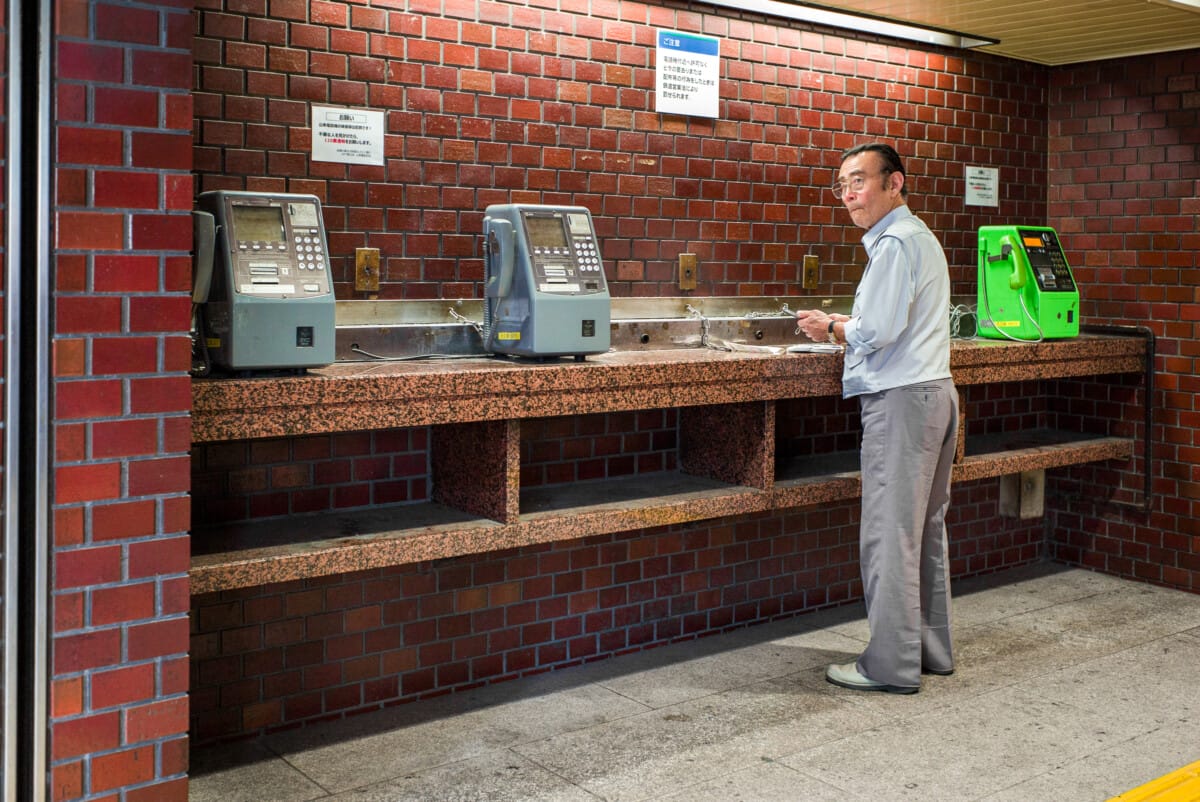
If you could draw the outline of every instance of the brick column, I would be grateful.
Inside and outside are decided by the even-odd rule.
[[[53,513],[50,767],[53,800],[183,801],[187,799],[189,487],[190,344],[188,340],[192,193],[191,82],[192,17],[187,6],[90,2],[57,3],[53,95],[53,329],[52,493]]]
[[[1200,508],[1200,449],[1196,445],[1200,359],[1200,302],[1195,289],[1200,280],[1200,152],[1200,47],[1176,52],[1064,67],[1052,72],[1049,97],[1049,224],[1057,229],[1081,290],[1083,323],[1146,325],[1157,335],[1156,394],[1149,401],[1156,409],[1152,471],[1155,500],[1148,515],[1140,509],[1143,460],[1118,473],[1080,474],[1079,504],[1061,519],[1050,546],[1053,558],[1122,576],[1200,593],[1200,542],[1197,525]],[[1105,388],[1104,394],[1082,392],[1085,413],[1093,404],[1117,409],[1129,391]],[[1142,392],[1124,418],[1140,440]],[[1112,505],[1124,498],[1113,487],[1134,488],[1136,504]]]

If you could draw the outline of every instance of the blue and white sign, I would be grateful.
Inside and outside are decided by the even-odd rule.
[[[719,42],[717,38],[673,31],[659,30],[657,36],[656,59],[656,112],[716,118],[719,114]]]

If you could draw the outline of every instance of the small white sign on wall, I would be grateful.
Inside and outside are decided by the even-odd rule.
[[[719,116],[719,40],[713,37],[665,30],[658,30],[657,35],[655,108],[657,112],[714,118]]]
[[[998,207],[998,169],[974,166],[966,166],[964,169],[965,187],[964,205]]]
[[[384,165],[384,113],[380,111],[320,106],[312,106],[312,129],[311,158],[315,161],[376,165]]]

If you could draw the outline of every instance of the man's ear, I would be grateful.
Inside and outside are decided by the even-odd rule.
[[[898,172],[891,172],[888,176],[891,188],[898,192],[902,191],[906,178],[905,174]]]

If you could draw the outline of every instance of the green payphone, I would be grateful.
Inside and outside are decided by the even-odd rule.
[[[978,230],[978,335],[985,338],[1024,341],[1036,341],[1047,338],[1071,338],[1079,334],[1079,293],[1056,233],[1052,228],[1031,226],[985,226]]]

